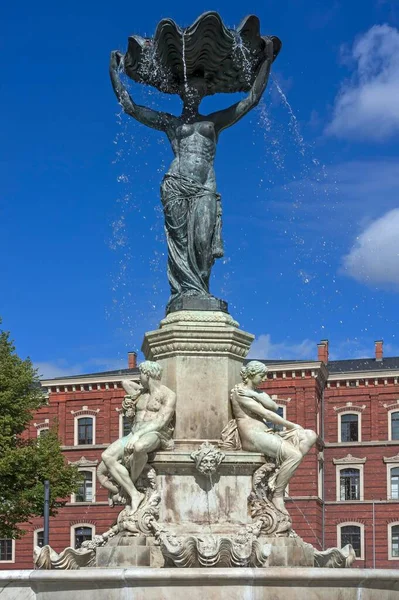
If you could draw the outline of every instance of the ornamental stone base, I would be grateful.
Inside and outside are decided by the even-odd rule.
[[[239,374],[244,359],[255,336],[239,329],[238,324],[229,314],[219,311],[180,311],[169,314],[161,323],[159,329],[145,334],[142,350],[147,360],[159,361],[163,368],[163,383],[176,392],[177,398],[176,412],[178,416],[176,424],[175,439],[193,439],[220,438],[220,433],[231,417],[229,397],[231,390],[240,379]]]

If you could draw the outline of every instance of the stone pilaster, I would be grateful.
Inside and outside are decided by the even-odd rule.
[[[229,397],[231,388],[240,380],[239,371],[255,336],[239,329],[238,323],[229,315],[220,311],[179,311],[168,315],[160,324],[160,329],[145,333],[142,350],[147,360],[155,360],[163,366],[163,383],[176,392],[177,397],[175,438],[180,439],[220,439],[220,433],[231,417]]]

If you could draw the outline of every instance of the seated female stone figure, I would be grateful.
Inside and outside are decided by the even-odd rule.
[[[284,506],[284,491],[289,481],[307,453],[316,442],[317,436],[315,432],[303,428],[299,425],[289,421],[276,414],[277,406],[267,393],[257,391],[257,386],[265,380],[267,373],[267,368],[264,364],[257,361],[250,361],[241,371],[242,383],[235,386],[231,394],[232,407],[243,449],[248,451],[259,452],[275,460],[278,468],[268,482],[269,488],[272,493],[271,500],[276,508],[282,512],[287,512]],[[286,431],[274,432],[268,427],[265,420],[284,427]]]

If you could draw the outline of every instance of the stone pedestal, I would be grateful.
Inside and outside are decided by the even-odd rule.
[[[248,509],[248,497],[252,489],[252,475],[264,462],[264,458],[261,454],[242,451],[224,451],[225,457],[215,474],[208,476],[197,471],[191,452],[198,449],[201,439],[196,444],[192,444],[192,450],[175,450],[170,452],[164,451],[156,453],[151,463],[157,474],[157,486],[161,495],[159,521],[169,526],[177,533],[222,533],[233,532],[252,522]]]
[[[240,368],[254,338],[252,334],[240,330],[236,321],[229,314],[219,311],[180,311],[169,314],[161,323],[159,329],[145,334],[142,350],[147,360],[155,360],[163,366],[163,383],[176,392],[177,398],[175,439],[204,439],[219,438],[222,430],[231,418],[229,398],[230,390],[240,379]]]

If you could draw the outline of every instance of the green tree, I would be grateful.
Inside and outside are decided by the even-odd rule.
[[[22,435],[32,418],[34,412],[47,402],[40,384],[38,374],[29,358],[23,361],[16,353],[15,347],[8,333],[0,329],[0,538],[19,538],[25,533],[19,524],[28,522],[32,517],[43,515],[44,499],[44,482],[47,478],[51,484],[50,505],[50,514],[55,516],[58,507],[64,504],[63,499],[76,490],[79,475],[77,469],[66,464],[62,454],[55,423],[47,435],[32,439],[27,439]]]

